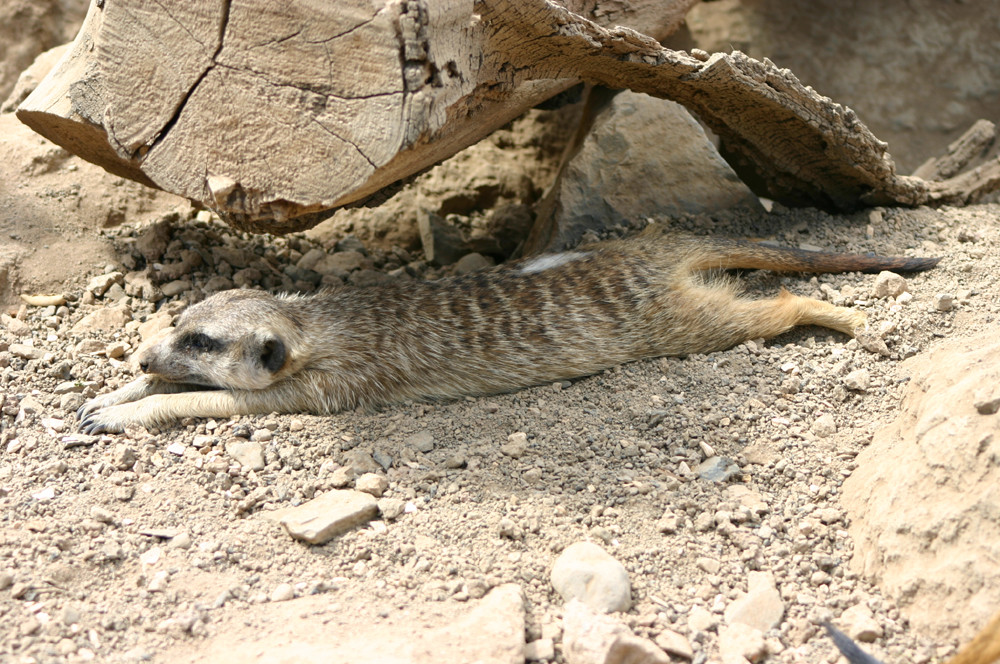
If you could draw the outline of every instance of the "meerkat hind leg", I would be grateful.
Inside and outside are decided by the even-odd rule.
[[[853,337],[856,330],[866,325],[866,315],[861,311],[837,306],[812,298],[794,295],[783,288],[777,297],[761,300],[740,300],[740,304],[749,320],[753,332],[748,338],[769,338],[783,333],[796,326],[807,325],[816,325],[839,331]]]

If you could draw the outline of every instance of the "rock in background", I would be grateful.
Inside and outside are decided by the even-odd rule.
[[[995,411],[1000,402],[1000,346],[995,328],[976,338],[947,343],[928,354],[910,360],[911,381],[896,421],[876,434],[872,444],[857,457],[858,468],[844,484],[843,502],[852,516],[851,534],[855,541],[853,570],[876,579],[884,592],[898,602],[914,629],[929,636],[945,636],[957,632],[964,639],[971,638],[1000,605],[1000,416]]]
[[[577,138],[569,148],[565,164],[556,181],[536,208],[539,221],[525,249],[526,254],[561,249],[578,244],[588,230],[597,231],[646,216],[671,217],[736,209],[759,210],[760,202],[721,157],[698,122],[681,105],[630,91],[614,92],[596,88],[589,96]]]

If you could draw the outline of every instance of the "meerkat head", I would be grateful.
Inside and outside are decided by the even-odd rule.
[[[294,349],[302,336],[302,325],[276,297],[259,291],[233,290],[216,294],[189,308],[180,316],[174,329],[163,339],[139,355],[138,362],[143,371],[170,382],[190,383],[221,388],[251,390],[263,389],[295,371]]]

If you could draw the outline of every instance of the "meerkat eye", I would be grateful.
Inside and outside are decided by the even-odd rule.
[[[260,348],[260,360],[263,367],[272,373],[276,372],[284,366],[286,357],[286,351],[284,343],[279,338],[269,338],[263,342]]]
[[[183,337],[181,341],[181,346],[188,350],[198,352],[205,352],[213,350],[217,345],[214,339],[203,333],[191,333]]]

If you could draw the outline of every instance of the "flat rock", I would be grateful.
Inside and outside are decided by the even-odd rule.
[[[769,572],[749,571],[748,576],[748,592],[730,603],[724,614],[727,624],[742,623],[760,631],[765,632],[779,624],[784,614],[785,608],[779,591],[776,587],[773,574]]]
[[[376,498],[370,494],[351,490],[333,490],[303,504],[285,511],[280,518],[280,522],[292,537],[313,544],[322,544],[339,535],[377,516]]]
[[[265,465],[265,460],[263,448],[259,443],[255,442],[238,441],[234,440],[225,444],[226,453],[234,460],[247,470],[259,471],[264,469]]]
[[[566,606],[564,612],[563,654],[568,664],[666,664],[670,662],[669,656],[653,642],[635,635],[625,624],[615,617],[600,613],[580,601],[572,600]]]
[[[97,309],[84,317],[71,328],[70,332],[77,335],[92,334],[102,334],[109,335],[114,332],[122,330],[132,318],[131,310],[123,306],[116,306]]]
[[[589,542],[577,542],[566,548],[555,561],[551,574],[551,581],[553,586],[567,602],[575,599],[598,611],[627,611],[631,606],[631,587],[627,572],[622,564],[611,556],[602,547]]]
[[[552,219],[558,232],[546,246],[533,246],[531,250],[560,249],[577,244],[588,229],[606,228],[644,216],[671,218],[691,214],[707,214],[717,210],[745,209],[761,210],[760,201],[737,176],[720,155],[697,121],[681,105],[626,90],[614,95],[595,93],[587,102],[594,114],[591,127],[561,172],[557,181],[540,208],[540,216]],[[653,186],[634,187],[637,182],[657,183]]]
[[[667,653],[688,660],[692,660],[694,656],[694,652],[692,647],[688,638],[674,631],[665,629],[655,636],[655,644]]]

